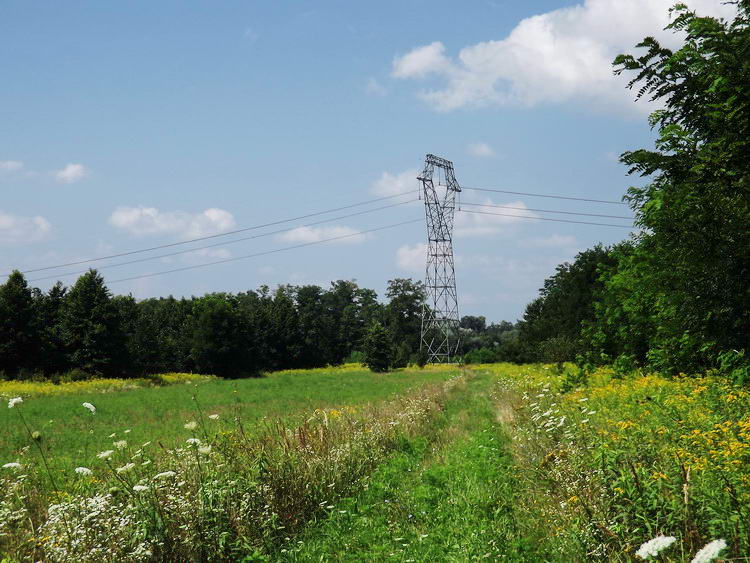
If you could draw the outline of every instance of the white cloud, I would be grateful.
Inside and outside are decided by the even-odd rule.
[[[66,165],[63,169],[54,172],[55,178],[60,182],[70,184],[78,181],[89,175],[89,171],[84,165],[71,163]]]
[[[410,169],[394,175],[388,172],[383,172],[380,178],[373,183],[371,189],[372,193],[379,196],[388,196],[400,194],[405,192],[412,191],[416,194],[419,190],[417,178],[419,172],[415,169]]]
[[[175,211],[163,212],[156,208],[141,206],[137,207],[117,207],[108,220],[110,224],[133,235],[140,236],[159,234],[166,234],[184,238],[194,238],[216,234],[233,229],[236,225],[234,217],[227,211],[216,208],[210,208],[195,214],[182,211]]]
[[[317,227],[313,227],[301,226],[278,236],[278,240],[293,243],[306,243],[317,242],[338,237],[343,237],[334,242],[348,244],[364,242],[366,236],[355,229],[345,226]]]
[[[412,246],[408,245],[404,245],[398,248],[396,252],[396,262],[398,267],[402,270],[409,272],[424,272],[426,263],[426,257],[428,250],[428,245],[424,243],[418,243]]]
[[[430,76],[436,77],[444,83],[443,87],[422,92],[418,95],[438,111],[448,111],[463,107],[512,104],[530,106],[541,104],[574,101],[601,107],[616,107],[639,111],[650,110],[648,103],[632,104],[634,94],[625,88],[627,78],[613,76],[611,62],[619,52],[634,52],[634,46],[646,36],[655,36],[669,46],[677,44],[674,34],[662,31],[669,21],[669,10],[675,0],[586,0],[581,4],[559,9],[524,19],[503,39],[482,42],[462,48],[454,60],[446,56],[444,45],[438,41],[417,48],[393,60],[392,75],[397,78],[420,79]],[[686,2],[700,14],[730,17],[737,11],[734,7],[715,0],[694,0]]]
[[[43,217],[39,216],[29,217],[20,217],[5,213],[0,210],[0,244],[8,245],[29,242],[35,242],[43,239],[47,237],[51,230],[51,225],[49,221]]]
[[[471,155],[476,157],[485,158],[493,157],[495,154],[493,149],[487,144],[483,142],[470,143],[467,148],[467,152]]]
[[[424,77],[433,73],[439,73],[450,72],[452,68],[452,62],[444,55],[445,47],[441,42],[436,41],[428,45],[416,48],[405,55],[394,57],[392,75],[398,78],[417,78]]]
[[[524,217],[537,217],[538,215],[528,210],[524,202],[520,201],[498,204],[489,199],[480,202],[484,205],[501,205],[516,208],[510,209],[487,207],[464,207],[463,211],[456,210],[454,225],[454,232],[457,237],[467,237],[495,235],[519,223],[528,222]]]
[[[23,167],[23,162],[11,160],[5,161],[0,161],[0,171],[7,172],[12,172],[21,170]]]
[[[385,96],[387,94],[387,90],[375,77],[370,77],[367,82],[365,89],[366,93],[372,96],[381,97]]]

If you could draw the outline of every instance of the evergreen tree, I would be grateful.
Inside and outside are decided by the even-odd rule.
[[[62,332],[62,315],[63,305],[67,290],[61,282],[57,282],[46,294],[40,293],[34,300],[40,340],[40,351],[37,363],[44,374],[63,373],[68,367]]]
[[[111,376],[122,376],[126,358],[126,345],[117,308],[113,302],[109,291],[106,287],[103,279],[96,270],[91,270],[79,278],[64,299],[61,323],[63,340],[66,348],[69,365],[93,374]]]
[[[20,369],[33,367],[39,347],[39,334],[35,317],[35,310],[31,292],[23,275],[17,270],[11,273],[5,284],[0,285],[0,371],[11,377],[17,374]]]
[[[377,322],[372,324],[365,337],[363,345],[363,363],[374,372],[385,372],[389,370],[393,362],[393,356],[391,338],[386,328]]]

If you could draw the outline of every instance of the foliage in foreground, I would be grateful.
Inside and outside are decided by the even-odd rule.
[[[527,488],[526,506],[541,520],[554,523],[556,539],[568,554],[582,548],[591,556],[627,561],[642,543],[657,536],[676,537],[677,541],[664,555],[685,561],[711,540],[721,538],[729,544],[724,554],[738,557],[750,554],[750,394],[719,377],[665,379],[659,375],[634,373],[624,378],[605,368],[587,376],[568,368],[561,376],[549,367],[483,366],[499,375],[504,386],[515,391],[510,395],[518,414],[513,432],[515,456]]]
[[[108,470],[95,472],[84,466],[77,468],[78,480],[72,490],[61,492],[48,468],[45,453],[29,430],[29,450],[38,449],[39,461],[33,462],[33,451],[25,451],[21,459],[3,466],[0,503],[0,552],[15,558],[92,561],[106,560],[182,560],[231,559],[242,555],[275,553],[291,534],[317,515],[325,513],[332,501],[360,487],[363,479],[408,436],[431,434],[431,423],[454,388],[463,384],[460,377],[429,386],[383,405],[357,409],[317,411],[299,427],[269,423],[261,433],[249,434],[240,418],[231,431],[219,431],[217,415],[196,410],[194,419],[184,422],[186,441],[182,447],[171,449],[149,442],[133,447],[124,440],[115,440],[111,448],[98,454]],[[25,424],[22,401],[11,400],[21,424]],[[81,408],[96,409],[87,403]]]

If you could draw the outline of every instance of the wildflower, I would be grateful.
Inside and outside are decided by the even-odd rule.
[[[207,446],[202,446],[198,447],[198,452],[204,455],[208,455],[211,451],[211,446],[209,445],[205,445]]]
[[[217,420],[219,419],[219,415],[217,414],[212,414],[208,415],[208,418],[212,420]]]
[[[147,460],[141,463],[142,466],[146,466],[152,463],[152,461],[151,460]]]
[[[38,431],[33,431],[31,435],[31,438],[36,441],[40,441],[42,437],[41,433]]]
[[[148,441],[144,443],[140,446],[142,447],[146,447],[150,445],[151,443],[151,441]]]
[[[175,476],[177,472],[171,471],[164,471],[166,472],[159,473],[154,476],[154,480],[170,478]]]
[[[195,438],[190,438],[185,441],[189,444],[199,446],[201,445],[201,441],[199,439]]]
[[[660,535],[642,544],[635,554],[640,558],[645,559],[658,556],[659,552],[669,547],[676,541],[676,537]]]
[[[20,397],[14,397],[16,398],[11,398],[8,403],[8,408],[13,408],[18,404],[22,403],[23,399]]]
[[[113,433],[109,435],[108,438],[114,438],[116,435],[116,433]]]
[[[127,434],[131,432],[131,429],[128,429],[124,430],[124,433]]]
[[[97,413],[96,412],[96,407],[92,404],[88,402],[84,402],[83,404],[82,402],[82,406],[87,409],[93,414]]]
[[[184,426],[185,429],[190,430],[192,431],[196,429],[198,425],[197,424],[195,421],[188,421]]]
[[[702,549],[697,552],[691,563],[709,563],[718,557],[720,551],[727,547],[727,542],[723,539],[717,539],[719,540],[714,540],[705,545]]]
[[[75,473],[82,475],[87,476],[91,475],[93,473],[91,469],[84,467],[77,467],[74,469]]]
[[[121,440],[113,442],[113,445],[119,450],[123,449],[127,447],[127,441],[125,440]]]
[[[128,463],[123,466],[116,468],[116,471],[118,474],[127,472],[134,468],[135,464],[131,462],[129,463]]]
[[[23,466],[20,463],[16,462],[11,462],[4,464],[2,467],[5,469],[19,469]]]
[[[106,450],[97,454],[97,457],[101,459],[108,459],[115,452],[112,450]]]
[[[133,487],[133,491],[136,492],[143,492],[148,490],[149,488],[148,486],[142,485],[136,485],[134,486]]]

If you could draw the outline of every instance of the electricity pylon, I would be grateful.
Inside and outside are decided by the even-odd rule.
[[[421,333],[421,349],[426,352],[428,363],[448,363],[454,360],[459,347],[459,318],[452,241],[452,235],[456,195],[461,189],[455,177],[452,162],[428,153],[424,169],[418,179],[421,183],[425,206],[428,240],[428,252],[426,264],[426,281],[427,301],[423,306]],[[437,175],[437,185],[433,179]]]

